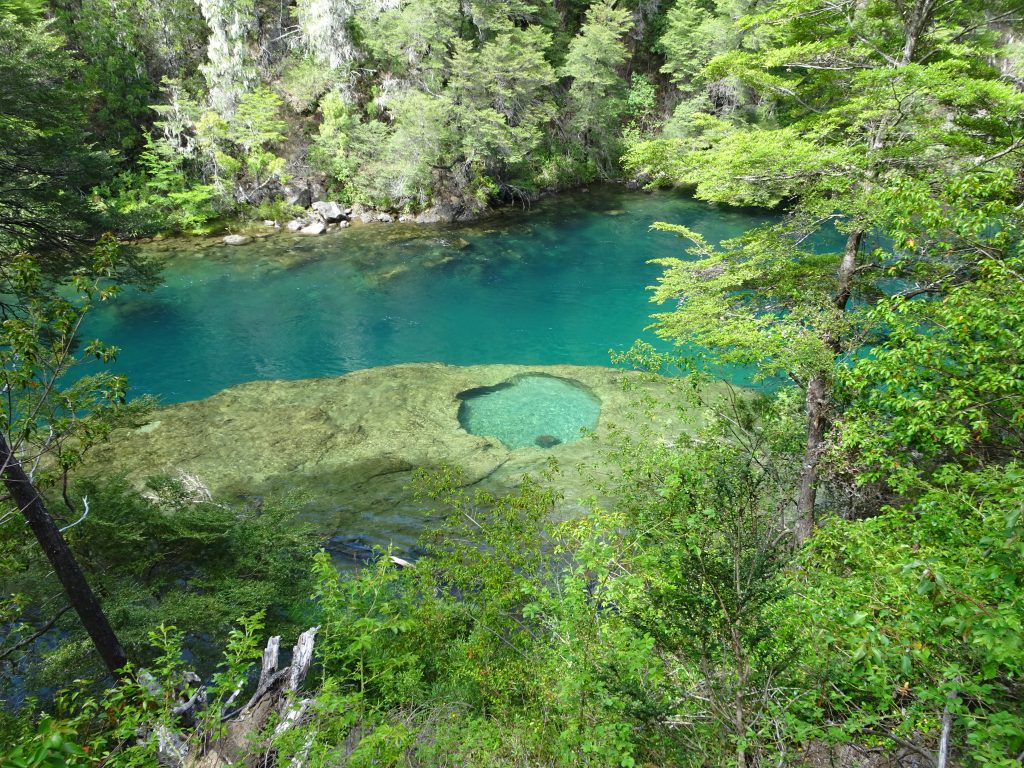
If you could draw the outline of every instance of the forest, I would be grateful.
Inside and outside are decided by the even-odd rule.
[[[1024,2],[1004,0],[0,0],[0,767],[25,768],[423,767],[1024,767]],[[583,428],[540,425],[518,443],[478,425],[473,398],[513,393],[519,384],[593,414]],[[580,325],[601,328],[584,356],[558,342]],[[636,297],[643,321],[607,302],[598,285]],[[422,347],[446,313],[466,336]],[[528,400],[506,421],[569,416]],[[498,325],[505,291],[532,325]],[[604,319],[637,342],[607,351]],[[207,291],[212,295],[174,314],[170,302]],[[356,538],[368,509],[383,534]],[[463,313],[477,291],[495,306]],[[303,363],[283,368],[277,344]],[[478,353],[473,328],[495,337]],[[204,348],[198,363],[170,350]],[[331,303],[315,291],[331,272]]]

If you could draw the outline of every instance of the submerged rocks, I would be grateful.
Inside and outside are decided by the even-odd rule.
[[[606,436],[609,423],[624,423],[635,394],[624,390],[621,383],[628,377],[643,393],[670,396],[670,380],[650,382],[631,372],[600,367],[499,365],[462,367],[433,364],[411,364],[365,370],[332,379],[255,382],[232,387],[206,399],[159,409],[150,425],[121,430],[96,448],[78,476],[103,472],[115,465],[141,488],[149,476],[185,471],[201,479],[218,498],[297,497],[305,499],[304,509],[325,533],[342,532],[376,544],[391,541],[408,548],[427,520],[407,487],[415,469],[451,465],[463,468],[466,483],[499,493],[515,486],[524,473],[544,470],[550,454],[539,446],[508,450],[495,439],[470,435],[459,425],[459,393],[475,387],[494,387],[523,374],[540,372],[580,382],[602,399],[602,414],[596,433]],[[564,515],[576,509],[575,500],[592,494],[592,482],[574,469],[581,463],[594,465],[602,461],[599,445],[589,439],[554,446],[564,470],[555,483],[566,497]],[[670,407],[661,422],[665,438],[675,438],[681,427]]]
[[[251,242],[253,238],[249,236],[238,234],[229,234],[222,239],[225,245],[236,246],[245,245]]]
[[[557,436],[547,434],[543,434],[536,437],[534,441],[535,445],[542,448],[548,449],[561,444],[563,441]]]

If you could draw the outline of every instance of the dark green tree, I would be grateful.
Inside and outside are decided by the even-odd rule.
[[[656,318],[660,334],[681,342],[697,342],[719,352],[725,360],[758,364],[766,374],[787,374],[806,392],[808,428],[796,536],[802,542],[814,526],[820,463],[833,410],[832,386],[836,363],[864,343],[870,330],[861,310],[876,300],[894,277],[910,283],[909,292],[940,290],[950,275],[963,273],[973,258],[970,233],[936,216],[930,239],[950,247],[927,250],[919,239],[897,239],[892,247],[871,247],[873,233],[897,234],[928,197],[938,197],[940,209],[965,210],[951,183],[968,177],[982,206],[1007,193],[1006,185],[992,184],[1018,160],[1024,95],[990,63],[999,50],[993,20],[1013,17],[1014,6],[961,0],[943,4],[922,0],[904,4],[787,0],[741,22],[749,30],[757,29],[756,50],[739,50],[717,56],[704,71],[708,78],[731,76],[775,102],[777,125],[726,125],[696,148],[692,142],[665,140],[635,147],[627,161],[629,168],[696,186],[696,196],[709,201],[766,206],[788,205],[783,224],[760,229],[719,251],[685,228],[666,226],[694,242],[690,260],[670,260],[656,296],[677,306]],[[841,249],[821,245],[835,231],[844,239]]]

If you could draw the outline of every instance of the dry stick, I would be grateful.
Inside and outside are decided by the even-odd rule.
[[[958,692],[952,689],[948,694],[941,721],[941,726],[940,739],[937,759],[936,764],[936,768],[947,768],[950,746],[950,739],[953,720],[953,714],[950,708],[950,703],[958,698]]]
[[[71,605],[67,605],[60,609],[50,620],[34,633],[18,642],[14,645],[0,653],[0,660],[6,659],[16,651],[30,644],[48,632],[65,613],[71,609]]]

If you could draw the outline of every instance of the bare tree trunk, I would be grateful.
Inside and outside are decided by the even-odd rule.
[[[806,387],[807,436],[798,501],[798,517],[794,530],[795,544],[800,547],[810,536],[815,524],[815,507],[819,475],[818,466],[825,444],[825,435],[828,427],[831,404],[831,388],[828,375],[823,372],[812,377]],[[853,282],[864,232],[858,229],[848,235],[838,273],[838,286],[832,303],[839,312],[844,312],[852,294]],[[842,351],[838,335],[832,331],[827,331],[824,342],[836,356]]]
[[[801,473],[800,493],[798,499],[798,517],[794,530],[794,539],[797,546],[801,546],[812,534],[815,523],[815,507],[818,483],[818,464],[824,447],[831,396],[830,387],[825,374],[816,374],[808,383],[806,395],[807,425],[807,435],[805,453]]]
[[[82,570],[49,512],[37,489],[10,448],[5,436],[0,433],[0,474],[9,493],[28,523],[62,585],[72,606],[77,613],[110,674],[120,680],[127,658],[117,637],[110,625]]]
[[[844,312],[847,304],[852,294],[853,280],[855,275],[861,242],[863,238],[863,231],[859,230],[849,233],[838,273],[838,285],[836,293],[833,299],[833,304],[840,312]],[[835,353],[839,351],[839,344],[829,337],[826,341]]]
[[[905,66],[913,60],[919,42],[932,17],[935,6],[935,0],[916,0],[904,22],[905,43],[901,58],[894,66],[898,67]]]

